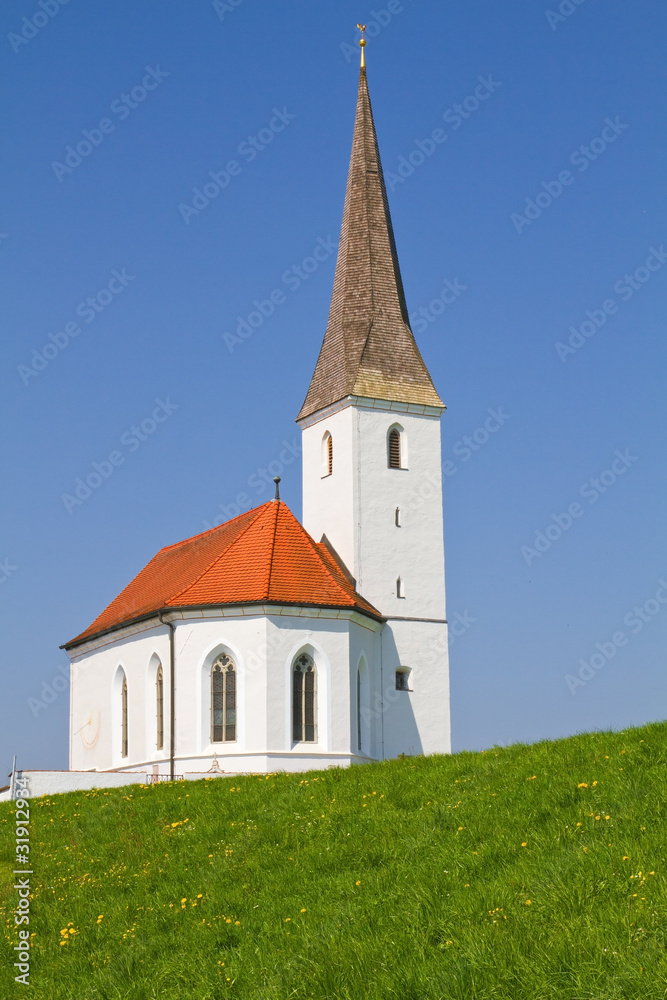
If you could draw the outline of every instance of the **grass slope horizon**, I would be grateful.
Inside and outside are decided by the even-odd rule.
[[[15,984],[14,808],[12,803],[0,804],[0,881],[5,944],[0,977],[0,995],[55,1000],[128,1000],[250,998],[254,1000],[423,1000],[663,1000],[667,995],[667,891],[664,835],[667,793],[667,723],[447,756],[420,757],[304,774],[283,773],[71,793],[31,799],[31,987]]]

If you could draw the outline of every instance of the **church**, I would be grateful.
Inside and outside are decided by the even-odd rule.
[[[362,60],[343,219],[328,323],[312,379],[297,418],[303,445],[303,526],[279,497],[279,480],[274,499],[200,534],[162,549],[86,630],[64,645],[71,662],[70,770],[147,773],[166,778],[209,771],[225,773],[295,771],[382,760],[396,756],[450,752],[449,674],[445,599],[440,419],[444,410],[410,328],[367,84],[362,38]]]

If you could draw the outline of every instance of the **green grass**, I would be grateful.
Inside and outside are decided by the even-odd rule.
[[[33,892],[31,904],[32,964],[30,988],[14,984],[13,803],[0,806],[0,877],[5,944],[0,972],[0,997],[28,996],[48,1000],[114,1000],[251,998],[255,1000],[408,1000],[445,998],[455,1000],[663,1000],[667,995],[667,884],[665,880],[667,723],[642,728],[445,757],[411,758],[344,770],[223,779],[45,797],[31,801]]]

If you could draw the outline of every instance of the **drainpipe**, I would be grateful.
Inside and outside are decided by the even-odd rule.
[[[10,783],[10,800],[14,799],[15,788],[16,766],[16,762],[17,758],[14,754],[13,760],[11,776]]]
[[[170,679],[170,780],[174,781],[175,763],[175,627],[173,622],[164,620],[161,611],[158,616],[161,623],[167,626],[170,631],[170,669],[169,673]]]

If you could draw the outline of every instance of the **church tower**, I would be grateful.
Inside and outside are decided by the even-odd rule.
[[[420,733],[413,752],[449,752],[450,741],[448,663],[445,602],[440,419],[444,409],[410,329],[368,89],[363,50],[352,149],[329,320],[312,380],[298,418],[303,440],[303,524],[312,537],[329,543],[354,579],[354,586],[385,618],[381,646],[384,756],[406,751],[405,732]],[[409,700],[395,696],[396,689],[413,691]]]

